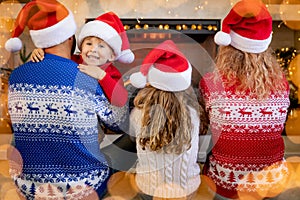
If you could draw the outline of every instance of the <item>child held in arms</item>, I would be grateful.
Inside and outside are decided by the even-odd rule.
[[[122,63],[131,63],[134,59],[134,55],[129,46],[129,42],[122,22],[116,14],[112,12],[108,12],[85,24],[80,31],[78,38],[78,47],[81,53],[72,55],[72,60],[79,64],[79,70],[96,79],[97,79],[110,103],[113,105],[122,107],[127,103],[128,93],[124,85],[121,74],[117,68],[113,65],[112,61],[118,61]],[[44,59],[44,53],[43,49],[35,49],[32,54],[31,59],[34,63]]]

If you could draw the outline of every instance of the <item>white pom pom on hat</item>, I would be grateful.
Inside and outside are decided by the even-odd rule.
[[[221,31],[219,31],[219,33],[218,31],[214,37],[214,40],[216,44],[223,46],[227,46],[230,45],[231,41],[231,38],[229,34]]]
[[[134,61],[135,57],[135,56],[131,50],[130,49],[126,49],[122,51],[121,51],[120,55],[117,58],[118,61],[122,63],[132,63]]]
[[[14,38],[10,38],[5,44],[5,49],[10,52],[15,52],[21,50],[22,46],[22,42],[19,38],[15,37]]]
[[[141,88],[145,87],[147,83],[147,79],[145,75],[144,75],[140,72],[136,72],[138,73],[133,73],[130,77],[130,82],[133,86],[137,88]]]
[[[228,14],[224,19],[222,23],[222,30],[216,34],[214,39],[215,43],[222,46],[226,46],[230,45],[242,51],[253,53],[260,53],[266,50],[271,42],[272,34],[272,18],[265,5],[261,0],[241,0],[234,5]]]
[[[172,40],[166,40],[150,51],[145,58],[140,68],[139,72],[133,73],[130,77],[130,81],[132,85],[138,88],[142,88],[149,84],[154,87],[166,91],[171,91],[173,92],[182,91],[188,88],[191,84],[192,67],[188,61],[182,53],[178,49]]]

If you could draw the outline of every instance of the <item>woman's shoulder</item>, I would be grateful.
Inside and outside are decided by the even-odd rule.
[[[214,75],[214,73],[213,72],[209,72],[205,74],[204,74],[201,79],[201,81],[205,80],[209,80],[213,79]]]
[[[211,72],[206,74],[202,77],[202,78],[199,83],[199,89],[205,93],[208,92],[220,91],[224,91],[224,86],[223,81],[224,83],[224,78],[219,76],[218,74]]]
[[[215,75],[213,72],[209,72],[209,73],[204,74],[200,80],[200,86],[203,85],[201,86],[205,85],[208,85],[214,82],[215,78],[214,79]]]

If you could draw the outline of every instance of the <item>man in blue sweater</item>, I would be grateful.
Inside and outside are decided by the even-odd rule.
[[[17,37],[23,32],[24,28],[28,26],[31,38],[37,48],[43,48],[46,54],[44,61],[36,63],[29,62],[16,68],[11,74],[9,82],[9,110],[12,123],[16,150],[11,157],[12,163],[10,171],[21,196],[27,199],[89,199],[97,196],[100,200],[105,193],[106,184],[111,172],[107,162],[99,147],[98,138],[98,119],[110,129],[118,130],[126,115],[126,108],[114,107],[110,105],[97,81],[79,71],[76,63],[70,60],[72,50],[74,46],[74,37],[76,26],[72,13],[56,0],[40,0],[27,3],[20,12],[16,21],[16,27],[12,34],[12,38],[8,40],[5,46],[8,51],[18,51],[22,46],[21,42]]]

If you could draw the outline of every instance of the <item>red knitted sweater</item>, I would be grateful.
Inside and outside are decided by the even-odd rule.
[[[286,83],[286,90],[277,92],[272,94],[266,100],[258,100],[248,92],[236,92],[236,86],[228,88],[223,87],[221,81],[214,81],[210,72],[204,76],[199,85],[200,91],[204,96],[206,104],[206,108],[209,113],[211,131],[213,143],[212,154],[209,158],[209,163],[203,173],[213,180],[216,185],[217,193],[225,197],[232,198],[236,198],[239,191],[244,192],[254,192],[257,190],[268,190],[275,187],[280,181],[284,179],[288,172],[284,158],[284,143],[281,134],[283,130],[289,104],[289,87],[287,81],[283,79]]]

